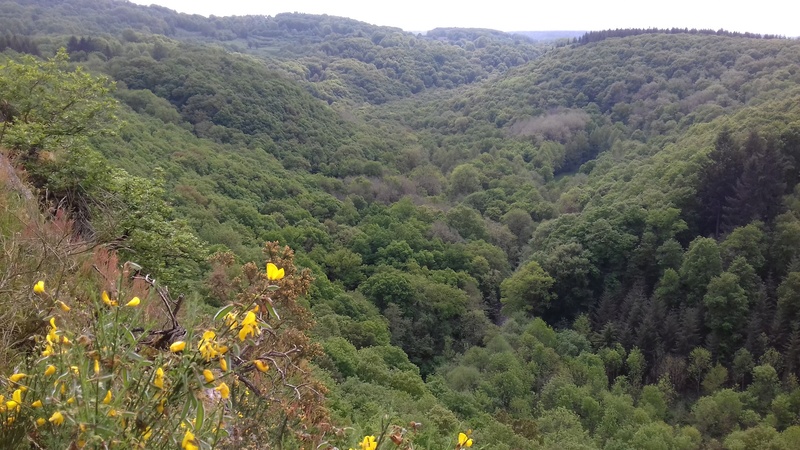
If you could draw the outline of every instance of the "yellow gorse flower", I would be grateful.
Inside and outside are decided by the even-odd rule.
[[[15,373],[9,377],[9,379],[12,383],[16,383],[27,376],[25,373]]]
[[[49,322],[51,326],[51,327],[46,338],[49,343],[58,343],[59,341],[57,333],[58,328],[57,327],[55,321],[55,317],[52,317]]]
[[[54,424],[55,425],[61,425],[64,421],[64,417],[62,413],[56,410],[48,420],[50,422]]]
[[[45,291],[45,287],[44,282],[45,281],[41,280],[34,285],[33,290],[36,294],[43,294]]]
[[[211,370],[208,369],[204,369],[206,370],[203,370],[203,376],[205,380],[206,383],[210,383],[214,381],[215,378]]]
[[[111,402],[112,398],[112,394],[111,390],[108,390],[105,396],[102,401],[103,404],[108,404]]]
[[[233,312],[231,311],[226,314],[224,318],[225,325],[229,327],[230,331],[238,327],[237,315]]]
[[[170,351],[174,353],[182,352],[185,349],[186,345],[185,341],[176,341],[170,345]]]
[[[118,302],[115,300],[110,299],[109,295],[106,291],[102,291],[101,297],[103,302],[107,305],[110,306],[115,307],[113,306],[118,306]]]
[[[241,327],[242,327],[238,334],[239,339],[243,341],[250,335],[254,336],[260,333],[257,323],[257,319],[255,313],[251,311],[248,311],[245,317],[242,321]]]
[[[228,350],[227,346],[221,345],[215,341],[216,333],[212,331],[205,331],[198,345],[198,350],[207,363],[212,359],[222,355]]]
[[[469,431],[465,434],[466,433],[459,433],[458,440],[458,444],[459,448],[467,447],[471,447],[473,445],[473,441],[470,437],[469,439],[469,434],[471,434],[471,430],[467,430]]]
[[[228,371],[228,367],[227,360],[223,357],[219,359],[220,368],[223,372],[227,372]]]
[[[264,361],[260,360],[256,360],[255,359],[254,364],[257,369],[258,370],[263,373],[268,371],[269,367]]]
[[[222,398],[224,399],[228,399],[230,395],[230,389],[226,383],[222,382],[214,389],[220,393]]]
[[[272,281],[276,281],[281,279],[285,277],[285,272],[283,268],[279,268],[274,264],[270,262],[266,266],[266,270],[267,278]]]
[[[361,442],[359,444],[361,448],[361,450],[375,450],[377,446],[377,443],[374,436],[370,435],[369,436],[365,436]]]
[[[156,371],[153,383],[156,387],[163,389],[164,387],[164,372],[163,370],[160,366]]]
[[[43,406],[43,402],[41,400],[37,400],[30,404],[34,408],[39,408]]]
[[[57,302],[56,300],[56,304],[62,311],[66,312],[69,312],[71,309],[67,304],[60,300],[58,300]]]
[[[124,306],[131,307],[135,307],[139,305],[140,304],[140,300],[139,297],[134,297]]]
[[[49,365],[46,369],[44,373],[45,376],[49,376],[54,374],[56,371],[57,370],[55,366],[53,365]]]
[[[198,450],[199,448],[198,444],[193,433],[189,430],[187,430],[183,438],[181,445],[182,449],[187,450]]]
[[[56,325],[56,318],[52,317],[49,321],[51,327],[46,336],[47,343],[42,353],[42,356],[49,356],[54,354],[55,352],[52,344],[59,344],[68,345],[72,343],[68,338],[58,331],[58,327]]]

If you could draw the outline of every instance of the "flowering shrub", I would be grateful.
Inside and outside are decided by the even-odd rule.
[[[227,305],[219,309],[212,319],[184,329],[179,316],[184,297],[174,298],[136,265],[128,262],[119,269],[113,254],[96,255],[93,267],[102,286],[86,298],[70,299],[57,287],[51,287],[41,280],[32,282],[31,295],[38,296],[45,328],[37,337],[27,358],[4,380],[0,392],[0,447],[5,448],[172,448],[195,449],[228,447],[263,448],[277,442],[319,442],[328,428],[326,411],[322,406],[324,389],[311,378],[306,362],[317,350],[303,333],[308,321],[294,313],[304,310],[294,302],[308,288],[309,274],[294,270],[291,250],[270,243],[264,248],[272,262],[259,271],[254,264],[247,264],[227,285],[233,289]],[[284,308],[287,316],[281,319],[277,310]]]

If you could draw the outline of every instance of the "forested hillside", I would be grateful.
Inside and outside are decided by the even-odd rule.
[[[622,30],[588,33],[577,42],[539,43],[522,36],[481,29],[435,29],[424,36],[331,16],[204,17],[109,0],[17,1],[0,4],[0,104],[3,196],[0,200],[0,228],[5,251],[0,257],[0,305],[9,305],[0,357],[5,378],[2,444],[56,448],[89,443],[194,448],[355,448],[374,437],[379,448],[570,449],[797,448],[800,444],[800,193],[800,41],[740,33]],[[93,370],[101,384],[44,396],[44,425],[32,401],[40,386],[16,374],[50,371],[47,358],[68,340],[113,335],[87,331],[97,322],[115,331],[130,319],[151,321],[111,340],[128,349],[116,361],[99,342],[73,347],[61,379]],[[195,357],[165,337],[143,351],[142,335],[170,335],[181,328]],[[127,292],[152,301],[140,316],[121,306]],[[119,367],[151,377],[147,389],[131,386]],[[140,413],[149,404],[170,421],[146,438],[154,412]],[[86,431],[101,406],[114,412]],[[158,397],[165,378],[175,393]]]

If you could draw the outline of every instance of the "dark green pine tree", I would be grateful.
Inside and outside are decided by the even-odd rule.
[[[592,336],[592,342],[596,348],[610,347],[619,341],[619,333],[617,329],[617,325],[613,322],[607,322],[600,330],[600,331]]]
[[[778,349],[787,345],[793,330],[796,326],[800,325],[800,272],[790,272],[779,286],[777,290],[777,311],[775,317],[771,339]]]
[[[792,331],[784,349],[784,357],[785,367],[788,372],[797,375],[800,373],[800,323],[796,322],[792,326]]]
[[[698,225],[702,235],[712,234],[716,237],[720,235],[724,210],[727,203],[727,199],[733,193],[742,169],[742,153],[739,146],[734,139],[730,130],[724,129],[717,137],[714,149],[708,155],[709,159],[701,171],[697,195],[699,204],[698,213]]]
[[[626,348],[636,344],[636,330],[644,318],[647,299],[644,288],[644,281],[639,278],[633,285],[626,295],[620,307],[619,315],[622,319],[620,326],[620,341]]]
[[[616,322],[619,318],[619,303],[616,295],[607,289],[603,293],[599,302],[593,310],[592,317],[595,325],[595,329],[600,329],[606,326],[607,324]]]
[[[780,137],[779,142],[780,152],[786,159],[785,177],[784,178],[787,184],[787,191],[791,192],[796,184],[800,181],[800,127],[795,126],[783,133]]]
[[[679,312],[677,308],[673,308],[667,312],[663,322],[659,328],[659,334],[663,348],[666,353],[673,353],[678,351],[678,338],[682,331],[681,328]]]
[[[772,312],[767,305],[767,299],[766,288],[762,285],[757,296],[753,300],[751,311],[748,318],[746,332],[745,347],[752,355],[761,355],[765,349],[761,338],[768,330],[769,326],[772,322]]]
[[[685,307],[680,310],[680,332],[677,344],[679,353],[687,356],[692,349],[702,344],[704,335],[703,318],[704,313],[701,307]]]
[[[68,53],[72,53],[76,52],[80,50],[79,45],[79,43],[77,37],[73,36],[72,35],[68,41],[66,49]]]
[[[782,210],[782,197],[786,190],[786,184],[784,180],[786,161],[777,149],[777,144],[772,141],[765,144],[756,132],[752,132],[745,143],[744,150],[747,157],[740,175],[735,184],[734,188],[726,200],[723,210],[722,224],[724,230],[730,230],[740,225],[745,225],[757,219],[769,225]]]
[[[664,347],[659,335],[659,330],[664,322],[666,314],[666,309],[662,301],[653,295],[647,302],[643,318],[635,329],[636,337],[636,344],[640,349],[644,355],[648,365],[652,367],[656,363],[660,355],[664,355]]]

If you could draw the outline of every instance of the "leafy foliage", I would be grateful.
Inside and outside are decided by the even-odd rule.
[[[331,445],[387,445],[392,436],[417,448],[456,448],[458,432],[489,448],[703,448],[796,447],[800,350],[796,248],[800,245],[800,209],[796,191],[800,120],[800,46],[793,40],[702,33],[625,30],[590,34],[592,42],[543,50],[523,38],[489,30],[437,29],[424,37],[335,17],[288,14],[271,17],[206,18],[122,3],[70,1],[40,10],[41,23],[33,25],[28,14],[42,2],[28,1],[4,6],[0,20],[14,35],[31,36],[44,54],[66,45],[71,61],[117,81],[118,107],[106,110],[124,120],[115,133],[78,132],[67,140],[45,140],[21,165],[49,205],[66,205],[80,237],[109,245],[200,305],[234,303],[252,268],[236,262],[258,259],[261,241],[278,241],[297,250],[295,263],[314,274],[306,295],[282,319],[320,345],[307,372],[324,381],[331,422],[353,432],[325,435]],[[97,88],[111,83],[72,68],[61,55],[56,78],[80,73]],[[18,256],[31,243],[8,237]],[[20,58],[26,70],[48,64]],[[309,349],[318,347],[299,334],[292,336]],[[17,310],[10,321],[29,318]],[[9,219],[10,234],[21,228]]]

